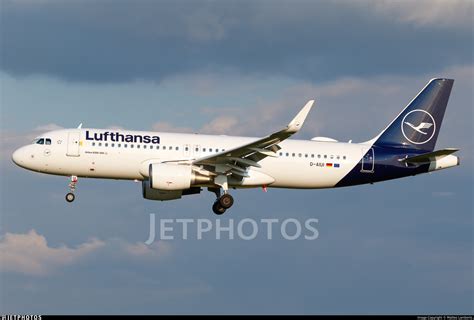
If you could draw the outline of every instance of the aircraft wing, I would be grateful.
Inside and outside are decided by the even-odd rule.
[[[295,117],[284,129],[247,144],[215,154],[200,158],[193,161],[193,165],[211,167],[209,171],[234,175],[241,177],[247,177],[246,171],[248,167],[260,167],[259,161],[260,161],[268,156],[273,157],[277,157],[277,151],[281,149],[278,144],[300,130],[307,116],[313,105],[314,100],[310,100],[306,104]]]

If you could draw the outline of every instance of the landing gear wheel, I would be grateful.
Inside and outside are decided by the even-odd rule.
[[[73,202],[75,198],[75,195],[72,193],[67,193],[65,197],[66,201],[69,202]]]
[[[233,197],[230,194],[226,193],[227,194],[223,194],[218,200],[218,204],[219,202],[220,206],[224,208],[224,209],[228,209],[233,205],[234,201]]]
[[[221,214],[225,213],[226,209],[221,206],[217,200],[213,205],[212,208],[213,212],[217,215],[223,215]]]

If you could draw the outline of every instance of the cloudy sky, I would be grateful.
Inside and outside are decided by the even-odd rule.
[[[474,2],[457,0],[381,1],[111,1],[0,0],[0,121],[1,129],[0,304],[0,313],[470,313],[474,312],[473,229],[473,89],[474,85],[473,38]],[[43,131],[64,127],[83,126],[261,136],[282,127],[307,100],[315,97],[317,105],[296,138],[305,139],[320,135],[342,140],[364,141],[376,135],[432,77],[453,77],[455,82],[437,147],[460,147],[461,166],[450,170],[367,186],[328,190],[256,190],[234,191],[236,205],[220,219],[269,218],[318,218],[318,240],[216,240],[212,238],[160,241],[146,247],[150,212],[160,218],[216,218],[210,211],[213,195],[206,192],[174,202],[143,201],[139,185],[132,182],[80,180],[75,203],[66,204],[67,178],[45,176],[15,168],[10,159],[11,152]]]

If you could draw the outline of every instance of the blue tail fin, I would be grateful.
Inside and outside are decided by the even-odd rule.
[[[379,135],[374,144],[379,146],[402,147],[426,151],[430,151],[434,150],[435,145],[442,122],[454,80],[450,79],[432,79],[424,88],[408,105],[388,127]]]

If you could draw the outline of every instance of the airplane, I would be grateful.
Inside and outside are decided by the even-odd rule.
[[[220,215],[233,206],[234,200],[228,190],[240,188],[282,188],[307,189],[334,188],[373,183],[431,172],[460,165],[460,158],[452,154],[460,149],[447,148],[434,151],[436,142],[454,81],[453,79],[437,78],[430,81],[386,128],[372,139],[361,143],[341,142],[325,137],[316,137],[309,140],[298,140],[288,139],[301,129],[314,103],[311,99],[285,128],[260,138],[232,136],[153,132],[82,128],[82,124],[76,128],[50,131],[40,135],[30,144],[17,149],[12,155],[13,162],[22,168],[46,174],[66,176],[70,177],[69,190],[65,197],[67,202],[74,202],[78,177],[133,180],[141,182],[143,199],[164,201],[179,199],[186,195],[199,194],[205,187],[217,197],[211,208],[215,214]]]

